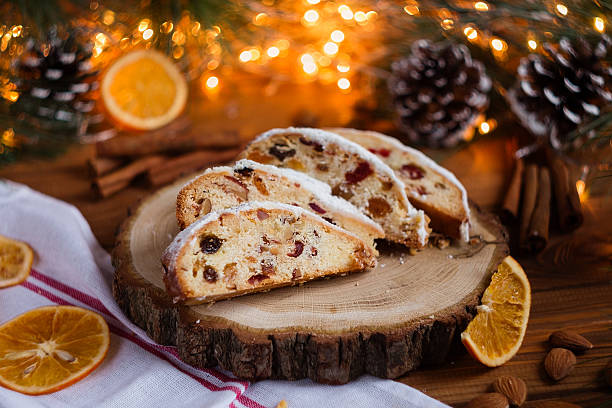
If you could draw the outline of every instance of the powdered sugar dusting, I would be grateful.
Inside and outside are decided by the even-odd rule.
[[[400,195],[400,200],[406,209],[409,216],[417,215],[417,211],[409,202],[405,192],[405,184],[396,176],[394,171],[375,155],[361,146],[334,133],[319,129],[311,128],[300,128],[290,127],[285,129],[278,128],[267,131],[259,135],[252,143],[256,143],[275,135],[290,133],[298,133],[308,137],[312,140],[324,146],[331,143],[336,144],[346,151],[359,156],[371,164],[377,172],[389,178],[398,187],[398,191]]]
[[[419,150],[409,147],[405,145],[396,139],[380,133],[372,131],[366,131],[351,129],[338,129],[339,131],[346,132],[366,133],[369,137],[378,138],[383,143],[391,145],[395,148],[417,157],[423,164],[441,174],[446,178],[460,190],[462,199],[462,204],[469,221],[470,217],[470,208],[468,202],[468,197],[466,189],[451,171],[439,165],[439,164]],[[462,224],[461,234],[465,241],[469,240],[469,225],[466,227],[468,232],[464,232],[465,228]],[[329,131],[334,132],[333,128]]]
[[[311,192],[315,196],[316,200],[322,203],[329,209],[333,211],[344,213],[344,215],[358,220],[376,229],[382,236],[384,233],[380,225],[366,216],[350,203],[342,198],[331,195],[331,189],[329,185],[311,177],[305,173],[298,172],[294,170],[286,168],[281,168],[270,165],[262,164],[246,159],[242,159],[235,164],[234,169],[238,170],[246,168],[250,168],[282,178],[285,178],[294,183],[298,183],[303,187]]]

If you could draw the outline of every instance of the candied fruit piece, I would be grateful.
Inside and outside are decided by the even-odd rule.
[[[391,207],[388,202],[384,199],[379,197],[373,197],[368,200],[367,212],[374,217],[382,217],[391,212]]]
[[[203,276],[206,281],[212,283],[216,282],[218,277],[217,271],[211,266],[207,266],[204,268],[204,272]]]
[[[292,272],[292,280],[298,279],[302,277],[302,274],[299,268],[294,268]]]
[[[313,257],[318,255],[318,251],[317,248],[313,247],[311,247],[311,256],[313,256]]]
[[[264,180],[260,177],[256,177],[253,181],[255,186],[259,192],[263,195],[267,195],[269,194],[265,184],[263,181]]]
[[[418,194],[423,196],[428,194],[428,192],[424,186],[416,186],[415,189]]]
[[[327,212],[317,204],[313,202],[311,202],[310,204],[309,202],[309,207],[314,211],[320,214],[324,214]]]
[[[255,274],[250,277],[247,282],[252,285],[258,284],[259,283],[267,279],[269,279],[269,276],[265,274]]]
[[[277,158],[278,160],[283,161],[287,158],[289,157],[293,157],[296,153],[295,149],[294,149],[289,146],[282,144],[277,143],[269,149],[269,153]]]
[[[274,158],[271,156],[261,152],[257,150],[253,150],[255,151],[250,152],[247,157],[248,159],[253,161],[265,164],[269,164],[273,162]]]
[[[316,168],[318,171],[325,172],[329,171],[329,166],[325,163],[318,163],[316,166]]]
[[[295,247],[293,252],[292,253],[288,253],[287,256],[296,258],[300,256],[302,254],[304,247],[304,245],[302,241],[296,240],[295,243]]]
[[[347,182],[354,184],[359,182],[370,176],[373,172],[368,162],[360,162],[354,170],[349,172],[345,173],[345,178]]]
[[[223,272],[224,276],[223,279],[228,289],[236,289],[235,278],[235,277],[237,273],[237,264],[235,263],[231,263],[224,266]]]
[[[350,186],[344,183],[343,183],[336,185],[332,190],[332,194],[340,197],[346,200],[350,200],[353,196],[354,195],[352,191]]]
[[[203,253],[208,254],[213,254],[217,252],[220,248],[223,242],[223,240],[213,235],[208,235],[203,237],[200,241],[200,247]]]
[[[382,148],[380,149],[370,148],[369,151],[382,157],[387,158],[390,156],[391,152],[389,149]]]
[[[420,179],[424,177],[425,173],[424,169],[414,164],[406,164],[401,167],[401,171],[406,174],[409,178],[413,180]]]
[[[257,218],[261,221],[265,220],[265,219],[269,218],[269,214],[266,211],[259,209],[257,211]]]
[[[263,259],[261,262],[261,269],[263,274],[270,275],[275,274],[275,268],[273,264],[269,263],[266,263]]]

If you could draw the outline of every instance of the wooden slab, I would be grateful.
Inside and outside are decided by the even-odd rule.
[[[178,231],[175,216],[175,197],[183,183],[179,182],[160,190],[144,200],[123,224],[113,252],[113,263],[116,269],[113,290],[115,298],[128,317],[145,330],[158,343],[177,346],[179,355],[184,361],[197,367],[220,366],[245,379],[277,378],[294,380],[307,377],[319,382],[344,383],[365,373],[387,378],[395,378],[423,364],[436,364],[444,361],[453,342],[475,313],[475,309],[492,273],[508,251],[505,232],[495,218],[473,206],[472,235],[478,235],[491,244],[482,245],[478,252],[471,247],[428,248],[411,257],[404,248],[382,246],[379,266],[375,269],[349,275],[232,299],[210,305],[184,306],[173,304],[163,288],[160,255]]]

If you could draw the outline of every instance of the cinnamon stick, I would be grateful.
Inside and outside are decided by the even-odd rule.
[[[584,222],[584,217],[575,182],[570,180],[568,168],[562,160],[555,154],[550,149],[547,153],[547,158],[550,170],[555,198],[555,202],[561,230],[568,232],[576,229]]]
[[[217,163],[232,160],[240,151],[240,149],[229,149],[231,150],[215,151],[210,150],[204,151],[198,151],[167,160],[148,169],[147,174],[147,178],[151,186],[159,186],[170,182],[182,175],[187,174],[206,167],[213,163]]]
[[[527,243],[528,250],[532,253],[537,253],[541,251],[546,247],[549,237],[549,233],[551,190],[551,180],[549,170],[545,167],[541,167],[539,171],[538,186],[538,191],[536,205],[531,218]]]
[[[96,148],[97,155],[101,157],[140,156],[169,152],[187,152],[199,149],[227,148],[239,146],[240,140],[240,135],[235,131],[217,131],[213,132],[209,131],[199,130],[192,126],[182,131],[164,131],[164,129],[138,134],[122,135],[97,143]]]
[[[92,186],[99,196],[103,198],[107,197],[117,192],[126,187],[136,177],[149,169],[162,163],[166,159],[162,156],[155,155],[142,158],[135,161],[126,166],[108,174],[95,179]]]
[[[118,168],[123,164],[122,160],[114,158],[95,157],[88,159],[87,164],[91,177],[98,177],[108,173]]]
[[[503,201],[501,213],[502,221],[507,225],[517,220],[520,201],[520,196],[523,176],[524,164],[523,159],[517,159],[515,163],[512,176]]]
[[[522,201],[521,212],[519,235],[519,243],[521,248],[527,249],[527,240],[531,219],[536,205],[538,186],[538,166],[534,164],[529,164],[526,168],[524,174],[524,185]]]

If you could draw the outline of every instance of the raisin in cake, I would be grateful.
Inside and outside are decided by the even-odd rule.
[[[403,184],[393,171],[377,157],[362,147],[335,134],[318,129],[304,128],[272,129],[262,134],[249,144],[241,156],[257,162],[290,168],[305,173],[332,186],[332,193],[345,199],[382,226],[386,239],[413,247],[423,247],[427,242],[429,233],[428,220],[423,211],[415,209],[408,201]]]
[[[364,215],[356,208],[345,200],[331,195],[331,190],[328,185],[301,173],[289,169],[266,165],[243,159],[236,163],[233,168],[224,166],[211,168],[185,185],[178,194],[176,212],[179,226],[183,229],[191,224],[199,217],[211,211],[218,211],[236,206],[247,201],[271,201],[294,205],[313,211],[329,222],[346,229],[375,247],[374,239],[384,238],[384,232],[380,226]]]
[[[168,292],[175,301],[183,301],[188,304],[203,303],[283,286],[292,285],[325,276],[345,273],[375,266],[376,257],[371,247],[361,239],[341,228],[328,223],[316,214],[298,207],[280,203],[252,201],[222,212],[212,212],[199,219],[177,235],[162,257],[162,263],[165,271],[164,280]]]
[[[342,128],[334,128],[329,130],[363,146],[379,156],[383,161],[393,169],[406,186],[406,192],[410,201],[415,207],[423,210],[431,219],[430,224],[433,230],[454,238],[465,241],[469,240],[469,222],[470,212],[466,190],[454,175],[421,152],[417,150],[406,146],[396,139],[390,137],[377,132]]]

